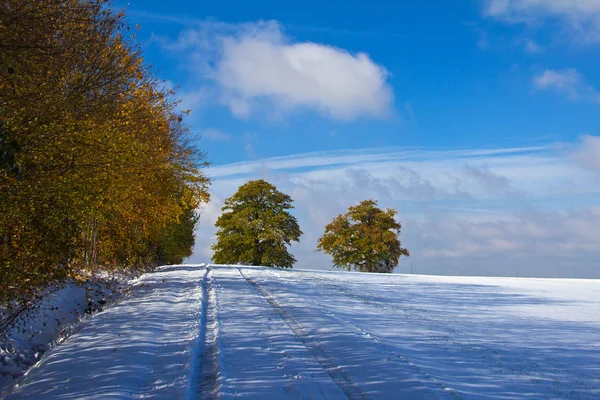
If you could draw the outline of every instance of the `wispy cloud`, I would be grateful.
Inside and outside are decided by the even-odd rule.
[[[299,261],[298,267],[329,268],[331,260],[315,251],[317,238],[321,235],[326,223],[349,206],[367,198],[377,198],[381,206],[397,208],[404,228],[403,243],[412,251],[411,263],[424,273],[537,276],[597,276],[600,257],[600,193],[596,172],[600,138],[591,136],[570,147],[548,146],[519,148],[467,149],[448,151],[414,148],[387,148],[301,154],[219,166],[210,169],[209,173],[214,179],[214,200],[206,209],[197,237],[198,261],[210,254],[208,247],[214,238],[214,228],[207,223],[218,216],[223,199],[232,195],[239,186],[249,179],[265,178],[295,199],[295,212],[305,233],[300,243],[292,249]],[[401,265],[400,272],[409,270]]]
[[[600,137],[588,135],[581,136],[581,145],[576,148],[571,154],[573,158],[578,164],[584,168],[593,171],[600,178]]]
[[[544,52],[544,48],[533,40],[529,39],[525,41],[524,49],[526,53],[531,54],[538,54]]]
[[[571,100],[576,101],[580,100],[585,101],[590,101],[600,103],[600,93],[593,87],[587,84],[581,74],[576,69],[572,69],[556,70],[548,69],[539,74],[534,76],[533,81],[534,88],[538,90],[553,90],[560,94],[564,95]]]
[[[558,23],[564,34],[568,36],[571,41],[587,44],[595,44],[600,43],[600,2],[596,0],[484,0],[483,12],[485,16],[513,24],[518,23],[533,26],[541,22],[550,20]]]
[[[208,173],[214,178],[251,174],[266,167],[271,170],[285,170],[292,173],[294,169],[308,168],[312,170],[324,167],[344,167],[369,164],[386,165],[390,163],[417,163],[425,161],[445,160],[446,163],[450,160],[463,164],[471,159],[483,158],[487,160],[493,158],[500,160],[505,156],[532,153],[541,154],[549,148],[545,146],[535,146],[533,147],[505,148],[500,149],[436,150],[411,147],[390,147],[353,150],[342,150],[296,154],[291,156],[275,157],[249,162],[241,162],[212,167]]]
[[[217,129],[211,128],[200,131],[200,134],[202,138],[212,141],[231,141],[233,137],[231,134],[222,131]]]
[[[490,16],[498,17],[516,15],[523,15],[542,16],[546,15],[567,16],[591,16],[600,14],[600,3],[596,0],[486,0],[485,13]]]
[[[253,160],[257,158],[254,148],[253,142],[256,136],[255,134],[249,133],[245,133],[244,136],[244,150],[247,158],[251,160]]]
[[[389,30],[347,29],[313,25],[301,24],[286,24],[286,28],[291,31],[313,32],[322,33],[339,36],[360,37],[377,38],[391,38],[409,41],[451,43],[461,42],[462,39],[448,35],[416,35],[412,32],[406,31],[407,32]],[[155,23],[172,24],[190,28],[195,28],[200,27],[208,23],[214,24],[216,21],[212,19],[207,19],[195,18],[183,15],[171,15],[145,12],[140,10],[132,10],[129,14],[136,19],[151,21]],[[221,25],[235,25],[220,22]]]

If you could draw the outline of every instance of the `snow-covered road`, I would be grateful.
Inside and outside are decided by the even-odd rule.
[[[8,399],[186,398],[191,399],[241,398],[264,399],[425,399],[600,398],[600,280],[442,277],[283,270],[250,267],[202,266],[172,266],[144,276],[125,299],[86,321],[77,333],[42,358]]]

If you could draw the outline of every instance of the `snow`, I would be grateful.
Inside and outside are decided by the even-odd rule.
[[[40,399],[73,398],[92,399],[131,398],[138,395],[150,394],[156,398],[180,398],[186,393],[189,380],[186,375],[192,360],[193,346],[196,341],[200,308],[202,276],[207,272],[202,268],[180,266],[162,269],[155,273],[143,275],[131,288],[129,296],[101,313],[96,314],[84,322],[80,329],[61,345],[48,352],[36,366],[29,371],[21,383],[6,399]]]
[[[124,277],[112,277],[98,274],[91,275],[87,281],[77,283],[72,281],[63,287],[50,287],[39,302],[27,312],[19,316],[16,320],[0,337],[0,397],[7,388],[21,377],[31,366],[35,364],[46,351],[65,340],[76,330],[80,323],[88,314],[102,309],[104,304],[109,304],[121,296],[123,288],[135,281]],[[11,314],[6,309],[0,308],[0,320]]]
[[[307,398],[350,399],[503,399],[520,398],[543,399],[589,399],[600,398],[600,280],[454,277],[268,269],[259,267],[185,265],[160,268],[159,272],[143,275],[125,300],[87,319],[68,340],[46,353],[7,399],[106,398],[200,398],[301,399]]]

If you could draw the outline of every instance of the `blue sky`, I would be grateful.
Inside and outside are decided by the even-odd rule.
[[[223,200],[247,179],[265,177],[293,195],[305,236],[293,249],[301,268],[330,268],[329,258],[314,251],[317,239],[328,220],[363,198],[377,198],[382,206],[397,208],[404,227],[403,242],[414,254],[397,269],[402,273],[412,268],[424,273],[490,275],[600,277],[600,152],[600,0],[495,0],[399,2],[305,1],[301,2],[247,1],[216,2],[134,0],[115,3],[126,8],[132,25],[141,24],[140,38],[147,59],[168,85],[177,85],[182,107],[192,109],[188,122],[213,164],[206,172],[213,178],[213,201],[204,207],[193,262],[209,259],[214,223]]]

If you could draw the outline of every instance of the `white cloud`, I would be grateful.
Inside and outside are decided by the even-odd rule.
[[[233,136],[231,134],[212,128],[202,130],[200,134],[202,138],[213,141],[228,141],[232,140]]]
[[[573,16],[596,15],[600,14],[600,2],[597,0],[487,0],[485,11],[487,15],[494,16],[525,15],[538,15],[542,14],[551,15],[569,15]]]
[[[575,101],[579,100],[596,102],[600,103],[600,93],[594,88],[586,84],[585,80],[577,70],[572,69],[556,70],[548,69],[537,75],[533,79],[534,88],[541,90],[550,89],[554,90],[558,93],[566,96],[571,100]]]
[[[484,15],[511,23],[524,23],[532,25],[545,20],[552,19],[558,21],[565,32],[569,35],[571,39],[581,43],[600,43],[600,1],[596,0],[484,0]]]
[[[256,136],[255,134],[248,133],[244,133],[244,150],[247,158],[252,160],[257,158],[254,148],[253,142]]]
[[[600,137],[586,137],[566,154],[561,147],[550,146],[515,149],[475,149],[443,151],[410,148],[374,149],[302,154],[227,165],[212,168],[214,201],[210,213],[199,227],[195,262],[205,260],[214,237],[214,227],[209,222],[215,219],[224,198],[232,195],[239,186],[249,179],[265,178],[295,199],[295,213],[305,234],[291,249],[298,260],[297,268],[331,268],[330,258],[315,251],[318,237],[322,234],[325,224],[348,207],[366,198],[376,198],[382,207],[397,208],[403,227],[402,243],[413,253],[409,261],[402,258],[398,271],[407,272],[410,264],[421,273],[485,275],[599,277],[600,241],[600,196],[594,168],[599,168]],[[590,172],[579,168],[585,165]]]
[[[469,164],[464,166],[463,170],[466,179],[472,180],[474,185],[482,188],[485,192],[494,195],[510,195],[514,196],[522,194],[519,191],[513,188],[510,180],[505,176],[494,173],[484,166],[470,165]]]
[[[194,251],[194,256],[204,261],[205,262],[211,258],[214,252],[211,248],[212,244],[216,241],[216,233],[214,226],[222,211],[221,209],[224,203],[224,198],[217,193],[212,192],[210,203],[202,204],[198,211],[200,214],[200,224],[201,230],[195,234],[196,238],[196,245]]]
[[[411,119],[415,119],[415,114],[412,106],[410,102],[409,103],[408,101],[404,103],[404,109],[410,118]]]
[[[581,87],[583,80],[580,74],[574,69],[567,69],[562,71],[550,70],[546,70],[540,74],[536,75],[533,79],[534,87],[537,89],[547,89],[551,88],[561,93],[565,94],[572,99],[577,99],[579,96],[579,88]]]
[[[158,41],[167,49],[177,52],[192,52],[193,65],[188,66],[198,78],[214,83],[218,98],[238,117],[245,118],[269,110],[281,114],[300,109],[316,110],[322,114],[337,120],[351,120],[361,117],[386,117],[391,111],[393,96],[391,88],[387,82],[388,74],[385,68],[377,64],[365,53],[356,53],[324,44],[309,42],[297,42],[285,34],[281,25],[274,21],[234,25],[207,23],[201,28],[182,31],[176,43],[162,39]]]
[[[408,220],[406,233],[410,240],[406,245],[412,245],[418,258],[414,263],[419,266],[420,272],[448,274],[559,277],[578,277],[595,278],[599,277],[600,257],[600,212],[589,208],[574,211],[544,212],[529,210],[513,214],[503,219],[478,221],[454,215],[439,215],[423,220]]]
[[[581,139],[580,143],[577,149],[571,153],[571,155],[579,165],[596,173],[600,176],[600,137],[587,135],[583,135]]]
[[[526,53],[532,54],[536,54],[541,53],[544,51],[543,47],[534,41],[530,39],[526,40],[524,48]]]

